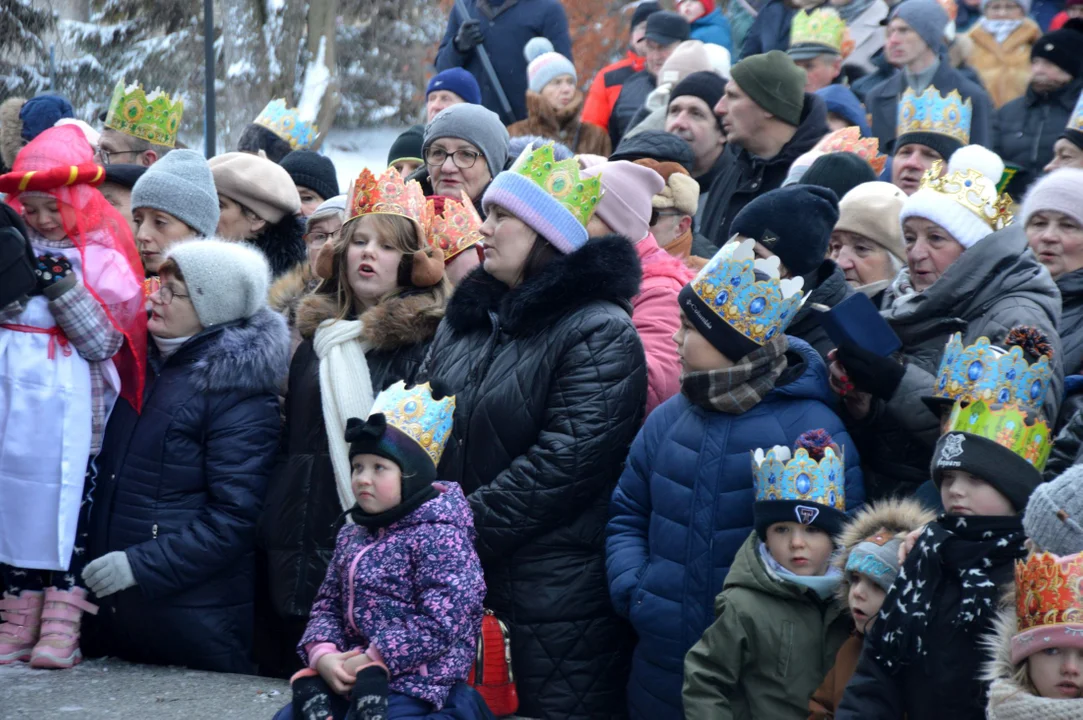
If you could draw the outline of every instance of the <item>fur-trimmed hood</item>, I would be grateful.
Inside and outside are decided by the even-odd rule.
[[[631,300],[639,292],[642,270],[635,248],[621,235],[609,235],[594,238],[574,253],[557,256],[535,276],[511,289],[479,267],[473,271],[460,283],[447,307],[447,319],[452,329],[462,332],[491,327],[489,311],[497,313],[503,330],[512,335],[525,335],[545,328],[559,317],[592,301],[605,301],[617,303],[631,313]]]
[[[390,350],[430,340],[444,316],[445,304],[441,298],[442,294],[433,289],[414,289],[397,296],[386,299],[376,306],[368,309],[359,318],[363,324],[361,338],[378,350]],[[297,326],[302,338],[312,338],[321,322],[337,316],[337,307],[333,299],[326,295],[310,294],[302,299],[297,310]]]
[[[210,329],[183,346],[176,353],[177,361],[190,360],[192,379],[197,389],[206,392],[277,392],[281,381],[289,371],[290,338],[285,318],[268,308],[263,308],[249,319]]]
[[[296,266],[276,279],[272,284],[268,293],[268,304],[271,309],[284,315],[292,326],[296,324],[297,311],[303,299],[315,288],[319,281],[313,274],[309,263],[305,262]]]
[[[277,223],[268,225],[263,233],[249,241],[262,251],[267,259],[272,271],[272,278],[276,279],[289,272],[302,263],[307,264],[307,251],[303,237],[304,225],[298,217],[288,214]]]
[[[10,97],[0,105],[0,158],[5,172],[10,171],[13,165],[16,156],[24,144],[21,134],[23,124],[20,117],[21,110],[26,100],[20,97]]]
[[[887,498],[881,501],[866,506],[857,512],[846,525],[837,539],[839,549],[832,562],[843,574],[843,579],[837,591],[837,596],[847,608],[850,585],[845,569],[850,553],[859,543],[883,529],[893,536],[902,536],[935,520],[936,515],[915,500],[903,498]]]

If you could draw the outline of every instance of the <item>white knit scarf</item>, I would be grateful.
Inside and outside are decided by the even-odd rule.
[[[349,509],[355,502],[351,486],[351,470],[348,445],[344,437],[346,422],[351,417],[366,419],[374,401],[373,387],[365,354],[371,346],[360,338],[363,326],[360,320],[348,321],[331,319],[320,323],[314,338],[314,349],[319,360],[319,378],[323,415],[340,504],[343,510]]]

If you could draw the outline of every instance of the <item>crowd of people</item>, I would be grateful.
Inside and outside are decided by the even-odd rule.
[[[453,10],[416,125],[395,140],[384,168],[365,169],[346,189],[316,143],[320,131],[283,100],[274,100],[242,131],[236,150],[208,159],[178,143],[183,103],[120,79],[93,125],[57,94],[5,101],[0,117],[0,662],[62,671],[90,656],[291,679],[292,698],[278,720],[541,718],[1083,718],[1083,202],[1083,5],[1079,2],[880,0],[680,0],[670,11],[649,0],[633,8],[626,55],[585,82],[574,65],[566,18],[557,0],[488,0]]]

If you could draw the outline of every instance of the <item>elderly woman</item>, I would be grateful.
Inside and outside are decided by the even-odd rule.
[[[882,315],[902,341],[903,364],[893,357],[885,358],[855,345],[843,345],[833,354],[832,381],[853,421],[866,464],[866,485],[870,499],[910,493],[927,480],[932,451],[940,432],[940,418],[921,399],[932,395],[937,371],[949,336],[961,331],[965,346],[984,336],[994,344],[1002,342],[1011,327],[1032,326],[1056,341],[1060,311],[1059,295],[1051,278],[1026,246],[1026,237],[1018,224],[996,232],[997,183],[1004,169],[998,156],[979,146],[969,146],[953,153],[945,180],[928,183],[904,202],[900,216],[908,263],[885,293]],[[1054,380],[1043,410],[1049,418],[1055,418],[1064,384],[1059,341],[1054,343]],[[970,181],[968,194],[952,193],[952,189]],[[981,208],[966,199],[980,196]]]
[[[479,212],[484,213],[481,201],[484,192],[494,177],[503,170],[508,160],[509,134],[498,116],[483,106],[463,103],[443,109],[426,127],[422,150],[425,167],[409,177],[419,182],[427,195],[441,195],[458,199],[463,197],[463,193],[473,201]]]
[[[1031,75],[1031,48],[1042,35],[1042,31],[1036,22],[1027,16],[1031,0],[981,0],[982,19],[966,33],[974,45],[967,62],[978,73],[996,109],[1025,94]]]
[[[870,297],[879,308],[886,290],[905,263],[905,252],[899,218],[906,196],[904,192],[892,184],[884,182],[869,182],[857,186],[844,195],[839,204],[839,218],[830,236],[829,255],[844,273],[847,281],[854,289]]]
[[[107,427],[91,529],[91,558],[82,576],[102,604],[93,638],[95,651],[140,662],[236,673],[252,673],[254,554],[257,523],[278,447],[279,413],[276,388],[288,365],[288,335],[284,320],[265,306],[269,271],[261,253],[244,245],[213,240],[197,240],[173,245],[159,270],[162,286],[150,296],[150,347],[145,395],[140,413],[122,398],[117,402]]]

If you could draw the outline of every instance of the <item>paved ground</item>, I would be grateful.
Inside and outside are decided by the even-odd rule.
[[[0,720],[37,720],[41,718],[71,718],[75,720],[145,720],[195,720],[225,718],[232,720],[269,720],[289,699],[288,683],[282,681],[250,676],[209,673],[178,668],[137,665],[113,659],[87,661],[72,669],[63,671],[33,670],[24,664],[0,667]]]

